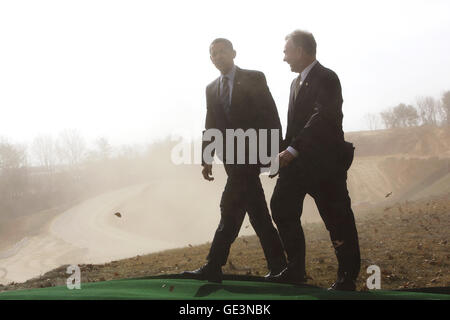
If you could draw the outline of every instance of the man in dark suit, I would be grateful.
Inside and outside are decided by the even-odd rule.
[[[216,129],[222,133],[224,150],[213,150],[223,162],[228,178],[220,201],[221,218],[212,243],[207,259],[207,263],[199,269],[182,273],[195,278],[221,283],[222,277],[221,267],[226,264],[230,248],[240,230],[246,211],[249,215],[250,221],[261,243],[266,258],[269,271],[269,275],[275,275],[285,268],[286,260],[278,233],[274,227],[269,212],[259,176],[262,164],[258,162],[253,163],[249,161],[255,150],[250,149],[248,140],[245,145],[245,163],[239,163],[238,145],[234,145],[233,157],[228,158],[226,154],[230,152],[225,141],[226,130],[233,129],[251,130],[268,129],[279,130],[281,137],[281,125],[275,103],[267,85],[265,77],[262,72],[241,69],[233,64],[236,53],[230,41],[226,39],[220,38],[213,41],[210,46],[210,56],[213,63],[222,75],[207,86],[206,91],[207,110],[204,135],[207,130]],[[202,173],[205,180],[212,181],[212,164],[204,159],[204,155],[209,142],[204,137],[202,162],[203,168]]]
[[[329,289],[342,290],[355,290],[355,284],[360,268],[360,256],[357,231],[346,184],[348,168],[353,158],[353,145],[344,141],[342,125],[342,98],[340,82],[335,72],[322,66],[316,59],[316,43],[312,34],[298,29],[286,37],[285,54],[284,60],[290,65],[292,71],[300,74],[291,84],[286,138],[283,142],[279,156],[280,166],[279,175],[271,201],[272,215],[280,234],[288,259],[288,267],[278,275],[271,277],[271,280],[292,283],[305,283],[305,239],[300,219],[304,197],[307,193],[313,197],[333,243],[339,266],[337,280]]]

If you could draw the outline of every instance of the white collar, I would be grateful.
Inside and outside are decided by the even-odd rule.
[[[220,76],[222,82],[225,76],[227,77],[229,81],[233,82],[234,80],[235,75],[236,71],[236,65],[233,65],[233,67],[231,69],[227,74],[223,75]]]
[[[310,71],[315,65],[318,61],[316,60],[314,60],[311,64],[304,69],[300,74],[300,81],[303,82],[306,78]]]

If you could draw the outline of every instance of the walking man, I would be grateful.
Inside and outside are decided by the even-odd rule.
[[[288,266],[278,275],[269,278],[273,281],[301,284],[305,282],[305,239],[300,219],[305,195],[309,194],[313,197],[333,243],[338,262],[337,280],[329,289],[340,290],[355,290],[355,284],[360,268],[360,255],[357,231],[346,184],[348,168],[353,158],[353,145],[344,141],[342,125],[342,97],[340,81],[336,73],[320,64],[316,59],[316,41],[311,33],[297,30],[287,36],[284,52],[284,60],[291,66],[291,71],[299,74],[291,84],[288,115],[287,133],[279,155],[280,171],[271,201],[272,215],[279,231],[288,260]]]
[[[252,163],[248,161],[254,151],[246,143],[245,148],[245,163],[241,164],[236,161],[236,151],[231,162],[226,155],[229,151],[225,139],[223,142],[224,150],[215,150],[217,155],[222,159],[228,177],[222,196],[220,204],[221,217],[205,265],[195,271],[186,271],[182,274],[198,279],[221,283],[222,279],[222,272],[221,267],[225,265],[229,254],[230,248],[239,233],[246,211],[249,215],[250,221],[260,241],[266,258],[269,271],[268,276],[280,273],[286,266],[286,260],[278,233],[274,227],[270,216],[259,176],[261,167],[260,163]],[[281,137],[281,126],[276,106],[268,87],[263,73],[258,71],[244,70],[234,65],[234,60],[236,53],[231,42],[227,39],[219,38],[213,41],[210,46],[210,59],[221,74],[218,78],[207,86],[206,92],[207,111],[206,115],[205,130],[218,129],[225,138],[227,129],[241,130],[256,129],[272,129],[279,130]],[[203,162],[202,176],[209,181],[213,180],[212,173],[212,164],[205,162],[202,156]],[[203,153],[208,144],[204,138]],[[233,145],[234,151],[238,149]]]

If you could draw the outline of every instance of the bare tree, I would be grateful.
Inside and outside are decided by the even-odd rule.
[[[440,103],[439,109],[443,125],[450,126],[450,91],[447,91],[443,93]]]
[[[380,116],[383,123],[386,129],[394,128],[398,127],[398,122],[395,116],[392,108],[387,109],[387,110],[380,112]]]
[[[27,166],[26,148],[22,146],[15,146],[10,143],[4,138],[0,138],[0,169],[2,170],[22,168]]]
[[[44,168],[48,172],[53,172],[56,161],[56,153],[55,142],[53,138],[54,137],[41,135],[35,138],[32,145],[32,150],[33,154],[37,160],[39,165]]]
[[[380,124],[380,120],[379,115],[372,113],[366,113],[364,117],[364,121],[365,121],[369,130],[376,130],[379,128]]]
[[[108,138],[102,137],[97,139],[94,143],[95,147],[88,152],[87,157],[89,161],[104,161],[110,159],[113,150],[107,139]]]
[[[418,124],[419,117],[416,109],[411,105],[406,105],[402,103],[392,109],[393,115],[394,116],[399,127],[404,127],[417,126]]]
[[[416,102],[419,113],[419,115],[422,125],[437,125],[437,105],[436,101],[433,97],[429,96],[424,96],[426,97],[420,97],[416,99]]]
[[[112,148],[107,139],[103,137],[97,139],[95,143],[98,151],[101,158],[105,160],[109,158],[110,157],[112,152]]]
[[[61,162],[73,166],[79,165],[83,159],[85,155],[86,149],[86,145],[85,141],[77,130],[72,129],[63,131],[60,135],[58,141],[56,145],[57,153],[59,156]]]
[[[26,192],[28,176],[27,173],[27,165],[26,148],[23,146],[13,145],[4,139],[0,139],[0,193],[3,198],[14,198],[22,196]]]

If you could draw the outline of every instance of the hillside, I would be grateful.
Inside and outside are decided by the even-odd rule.
[[[351,132],[344,133],[346,140],[351,141],[356,147],[356,157],[385,156],[399,155],[409,157],[450,157],[450,128],[446,127],[422,126],[420,127],[414,127],[367,131]]]
[[[200,245],[211,240],[219,219],[219,204],[226,178],[223,168],[217,165],[213,167],[214,183],[202,180],[199,165],[175,166],[162,156],[151,163],[159,163],[161,178],[106,193],[64,208],[58,208],[11,220],[1,226],[0,242],[9,246],[0,247],[0,284],[25,281],[65,264],[102,264],[129,257],[173,248]],[[431,198],[441,198],[440,203],[447,205],[450,188],[449,155],[449,129],[420,127],[345,134],[347,139],[356,145],[356,158],[349,172],[348,185],[355,215],[359,218],[408,201],[426,202]],[[312,225],[323,226],[313,200],[307,196],[304,203],[303,221],[309,229]],[[261,176],[268,202],[271,196],[276,180]],[[253,236],[254,232],[246,217],[240,236]],[[449,213],[444,210],[439,213],[445,217]],[[121,218],[115,216],[116,211],[121,213]],[[393,226],[391,232],[398,233]]]
[[[391,207],[382,207],[370,210],[361,214],[357,221],[361,250],[362,266],[358,283],[359,290],[365,290],[366,268],[373,264],[380,266],[382,275],[381,284],[383,290],[450,286],[450,275],[448,271],[450,266],[449,242],[450,236],[450,194],[432,200],[403,203],[399,203]],[[186,245],[182,248],[169,250],[101,264],[81,264],[81,282],[91,282],[156,275],[181,273],[181,271],[195,269],[204,263],[209,247],[209,243],[197,246]],[[325,287],[331,284],[336,274],[336,261],[328,234],[322,223],[313,223],[305,225],[305,236],[307,240],[307,271],[309,278],[309,284]],[[254,236],[240,236],[233,245],[227,265],[223,269],[225,273],[263,276],[267,271],[263,254],[258,239]],[[67,265],[65,265],[23,283],[0,286],[0,291],[65,285]]]

